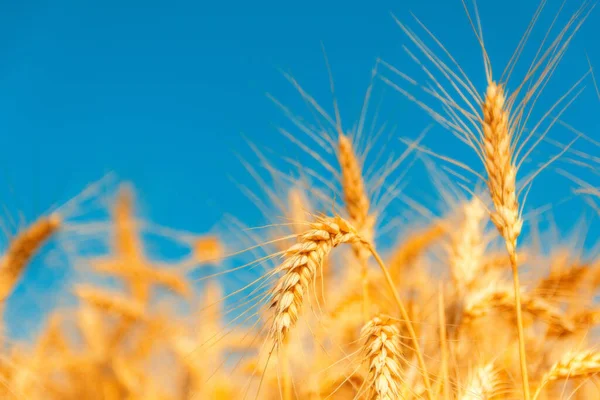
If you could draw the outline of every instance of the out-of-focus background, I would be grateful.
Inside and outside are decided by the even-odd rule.
[[[134,184],[142,214],[162,224],[197,232],[213,230],[225,214],[232,214],[254,227],[264,222],[260,213],[240,191],[238,183],[254,186],[241,160],[256,164],[257,157],[248,142],[257,145],[276,164],[281,153],[301,161],[305,155],[276,129],[281,126],[293,130],[287,116],[265,95],[269,93],[299,115],[310,120],[312,114],[295,88],[282,75],[289,72],[331,115],[333,110],[324,52],[329,60],[344,124],[350,126],[356,122],[376,59],[381,58],[412,77],[424,82],[425,75],[402,49],[411,44],[394,20],[394,16],[417,30],[412,13],[437,35],[478,87],[485,90],[482,57],[460,0],[404,0],[373,2],[323,1],[284,2],[110,1],[97,2],[67,1],[35,1],[3,2],[0,8],[0,187],[4,218],[28,221],[77,194],[88,183],[111,171]],[[481,1],[479,7],[487,48],[499,74],[518,43],[538,5],[534,2],[509,0],[502,3]],[[566,230],[574,226],[586,206],[580,198],[571,198],[572,181],[555,172],[555,168],[573,169],[580,178],[594,183],[595,173],[569,163],[569,155],[539,176],[527,200],[526,215],[550,202],[563,204],[550,212],[557,225]],[[379,107],[378,120],[389,126],[388,150],[399,153],[406,147],[398,138],[415,138],[432,120],[414,104],[375,77],[372,108]],[[538,106],[544,112],[588,70],[588,58],[593,66],[600,66],[600,53],[595,40],[600,34],[597,12],[593,12],[575,40]],[[57,303],[44,294],[61,278],[33,263],[5,315],[14,325],[12,335],[25,336],[35,318]],[[597,137],[599,103],[590,78],[586,79],[586,90],[561,118],[589,136]],[[455,158],[462,157],[481,171],[470,150],[439,126],[433,126],[424,141],[427,146]],[[559,1],[550,1],[530,42],[539,43],[561,5]],[[422,193],[427,182],[425,169],[415,167],[404,189],[407,195]],[[530,171],[560,150],[552,144],[543,143],[526,166]],[[527,47],[514,77],[522,76],[537,48]],[[561,143],[569,142],[574,134],[559,126],[550,135]],[[593,154],[598,148],[582,139],[575,147]],[[579,4],[568,2],[556,30]],[[594,220],[586,220],[594,232]]]

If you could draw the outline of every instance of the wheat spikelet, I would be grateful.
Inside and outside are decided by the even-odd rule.
[[[451,234],[450,242],[449,261],[451,273],[456,284],[459,288],[464,287],[469,287],[476,278],[481,266],[485,251],[485,244],[483,238],[482,225],[485,215],[485,209],[479,198],[474,198],[469,202],[464,204],[462,208],[462,222],[459,228]]]
[[[471,372],[466,386],[463,391],[461,396],[458,398],[461,400],[487,400],[492,398],[497,390],[498,382],[498,374],[492,363],[478,367],[473,371]]]
[[[0,302],[5,300],[9,296],[27,264],[46,241],[60,228],[61,220],[58,215],[54,214],[39,219],[26,229],[20,233],[10,242],[7,250],[0,260]]]
[[[368,363],[369,373],[367,380],[367,385],[369,385],[369,399],[378,400],[391,400],[400,398],[401,373],[400,362],[402,357],[400,347],[400,334],[399,330],[392,322],[389,317],[381,315],[369,321],[363,328],[361,332],[361,337],[364,343],[364,351],[365,357]]]
[[[283,273],[272,291],[270,304],[274,312],[271,334],[277,346],[284,342],[291,328],[295,325],[302,307],[305,296],[308,292],[311,283],[315,277],[318,269],[332,248],[344,243],[352,243],[361,240],[356,231],[349,223],[340,217],[330,218],[320,218],[312,224],[310,229],[298,237],[298,243],[289,248],[285,253],[283,262],[277,269]]]

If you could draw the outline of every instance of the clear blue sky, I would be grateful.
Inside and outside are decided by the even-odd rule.
[[[270,2],[162,1],[3,1],[0,10],[0,179],[9,211],[23,211],[29,219],[76,194],[84,185],[109,171],[135,183],[145,214],[159,223],[198,232],[210,229],[226,211],[253,225],[260,224],[259,213],[251,208],[230,177],[243,182],[249,178],[237,158],[252,156],[243,136],[263,147],[293,151],[293,147],[274,127],[291,125],[265,95],[267,91],[294,108],[302,105],[296,91],[282,77],[280,70],[292,73],[329,111],[332,105],[321,47],[323,42],[333,70],[343,115],[350,120],[356,119],[375,59],[379,56],[409,74],[418,72],[401,47],[409,42],[392,19],[392,14],[411,23],[411,11],[438,34],[468,71],[479,74],[476,83],[481,84],[482,74],[480,53],[459,0],[401,0],[372,2],[334,1]],[[503,67],[537,6],[537,1],[507,0],[499,7],[497,2],[479,2],[486,40],[492,56]],[[586,52],[595,66],[600,66],[598,12],[594,12],[573,44],[557,77],[553,99],[587,69]],[[413,104],[387,88],[382,118],[399,127],[399,135],[415,137],[431,120]],[[591,89],[564,118],[581,130],[597,138],[598,119],[589,117],[600,109]],[[539,179],[530,197],[532,206],[563,197],[570,184],[550,171]],[[428,141],[456,155],[467,150],[439,127],[431,132]],[[567,227],[581,211],[582,202],[574,202],[578,209],[569,208],[556,218]],[[552,0],[542,26],[547,26],[560,2]]]

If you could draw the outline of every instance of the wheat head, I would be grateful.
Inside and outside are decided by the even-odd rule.
[[[361,337],[363,340],[365,357],[368,363],[369,375],[366,384],[370,386],[368,390],[369,394],[368,398],[374,400],[391,400],[400,398],[401,376],[401,371],[400,364],[402,355],[400,348],[400,333],[398,328],[394,325],[389,317],[381,315],[370,320],[361,330]]]
[[[17,235],[10,243],[7,250],[0,260],[0,301],[4,301],[11,293],[22,272],[32,258],[41,247],[61,226],[61,219],[57,214],[53,214],[47,217],[40,218],[29,227]]]
[[[298,242],[287,250],[284,254],[284,262],[276,269],[282,273],[271,293],[270,307],[274,310],[273,322],[271,329],[271,335],[277,346],[281,345],[285,340],[290,330],[295,324],[299,317],[305,297],[308,293],[311,284],[324,260],[333,248],[343,243],[354,243],[362,240],[354,228],[345,220],[337,216],[333,218],[319,218],[316,222],[312,223],[309,230],[298,236]]]
[[[485,158],[484,164],[488,177],[487,183],[495,210],[491,214],[491,219],[505,240],[508,252],[512,255],[516,254],[516,245],[517,239],[521,232],[523,222],[519,213],[519,206],[516,193],[516,177],[517,169],[513,158],[512,135],[509,124],[509,113],[505,106],[506,99],[503,87],[492,81],[488,86],[483,105],[483,147]]]

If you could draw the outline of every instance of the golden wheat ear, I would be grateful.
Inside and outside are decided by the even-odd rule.
[[[43,217],[39,219],[11,240],[6,251],[0,260],[0,302],[4,301],[11,293],[27,265],[49,238],[58,231],[61,225],[61,217],[55,213],[47,217]]]
[[[272,291],[270,305],[274,312],[271,333],[276,347],[280,347],[285,341],[289,332],[293,327],[298,319],[304,303],[304,298],[309,292],[312,283],[319,269],[326,257],[333,248],[344,243],[351,243],[360,240],[359,236],[352,226],[340,217],[333,218],[322,218],[311,225],[311,229],[299,236],[297,244],[288,249],[285,253],[283,262],[276,270],[283,272]]]
[[[401,339],[400,332],[398,328],[389,317],[382,315],[373,318],[361,329],[361,337],[364,344],[363,347],[364,357],[368,364],[369,375],[365,383],[367,386],[367,397],[373,399],[400,399],[400,388],[403,383],[401,373]]]
[[[505,240],[507,249],[511,256],[516,256],[516,245],[517,239],[521,232],[523,222],[519,212],[516,187],[516,177],[517,171],[513,157],[512,134],[509,128],[509,114],[505,106],[506,100],[503,87],[492,81],[488,87],[483,105],[483,140],[482,145],[485,155],[485,168],[488,175],[487,183],[495,210],[491,212],[491,219]]]
[[[585,350],[583,351],[567,353],[558,361],[544,374],[532,400],[536,400],[540,395],[545,385],[552,381],[563,380],[588,377],[600,373],[600,352],[591,350]]]

